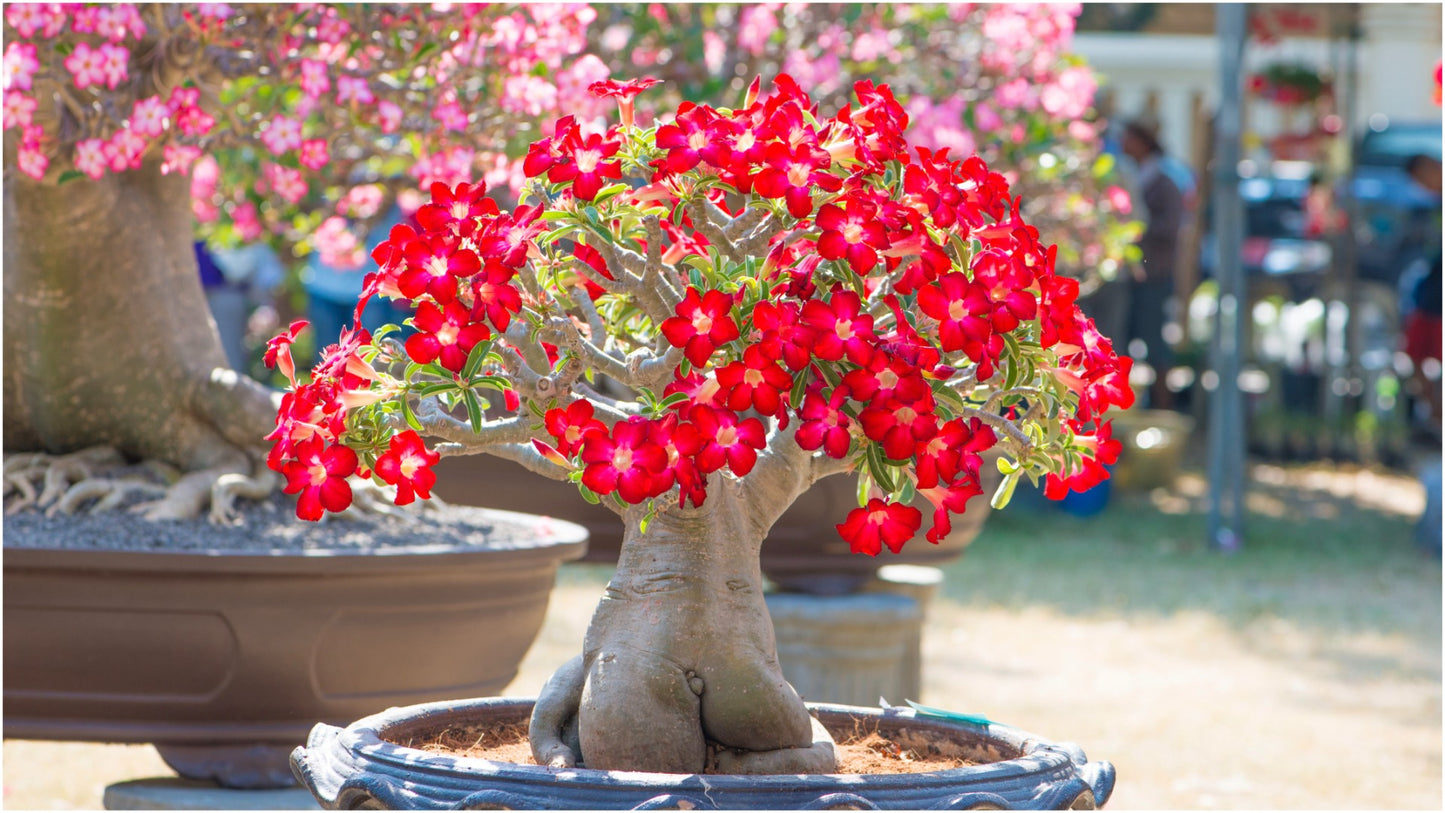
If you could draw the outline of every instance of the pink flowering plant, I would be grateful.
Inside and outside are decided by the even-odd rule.
[[[529,180],[518,207],[503,211],[479,182],[433,183],[429,201],[377,248],[361,302],[380,295],[415,308],[406,330],[347,331],[306,378],[297,378],[288,351],[299,325],[273,341],[270,354],[294,382],[277,415],[270,460],[308,520],[347,507],[349,474],[395,486],[398,504],[427,496],[435,480],[430,468],[442,455],[490,453],[577,488],[583,498],[613,507],[626,527],[618,569],[592,622],[583,653],[548,682],[531,723],[532,746],[540,764],[629,770],[818,773],[833,770],[833,747],[778,671],[756,555],[769,527],[795,497],[821,477],[850,472],[858,478],[858,506],[839,518],[837,530],[858,553],[896,551],[926,523],[935,542],[981,490],[982,453],[996,447],[1004,481],[992,499],[1002,506],[1020,479],[1042,480],[1052,498],[1096,484],[1118,452],[1105,413],[1130,404],[1129,363],[1077,308],[1078,281],[1056,273],[1057,251],[1021,214],[1026,203],[979,157],[909,145],[909,114],[889,88],[861,80],[847,105],[825,112],[794,79],[781,74],[765,95],[756,81],[736,109],[684,102],[651,124],[638,124],[634,99],[650,81],[598,83],[596,94],[617,99],[622,122],[593,130],[569,115],[529,147],[522,166]],[[919,493],[935,507],[930,518],[912,505]]]
[[[707,4],[624,6],[588,30],[593,49],[618,73],[644,69],[667,80],[672,105],[683,99],[718,103],[735,98],[747,76],[788,73],[825,105],[841,106],[855,81],[885,76],[910,115],[910,143],[963,156],[976,154],[1008,179],[1028,221],[1058,241],[1058,269],[1080,280],[1085,292],[1123,272],[1140,232],[1110,156],[1102,151],[1103,123],[1093,105],[1100,79],[1071,48],[1078,3],[848,4],[753,3],[741,5]]]
[[[284,260],[314,252],[325,263],[363,275],[364,233],[396,203],[420,205],[419,189],[483,178],[495,190],[521,186],[523,148],[562,112],[602,107],[585,88],[608,77],[606,65],[586,52],[586,30],[597,15],[588,5],[13,3],[3,6],[3,130],[5,145],[5,451],[26,456],[5,471],[10,510],[29,505],[65,513],[142,499],[151,518],[184,518],[210,509],[213,521],[236,522],[235,498],[264,496],[281,481],[265,464],[265,434],[274,426],[276,392],[228,369],[199,278],[191,239],[198,229],[215,247],[270,240]],[[164,463],[180,473],[162,492],[117,473],[117,464],[145,459]],[[442,300],[418,319],[455,319],[455,309]],[[345,469],[344,452],[322,453],[328,472]]]

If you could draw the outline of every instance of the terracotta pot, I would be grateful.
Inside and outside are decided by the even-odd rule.
[[[368,554],[127,552],[7,547],[4,552],[4,729],[5,737],[155,743],[172,767],[191,778],[214,778],[231,787],[266,787],[293,783],[285,756],[318,720],[344,723],[377,708],[501,690],[515,677],[518,665],[540,629],[558,565],[583,554],[586,531],[569,523],[551,522],[523,543],[485,550],[438,544]],[[537,517],[490,511],[496,519],[537,527]]]
[[[982,468],[984,495],[973,500],[965,514],[952,517],[953,531],[935,546],[923,538],[931,524],[932,506],[921,496],[915,502],[925,516],[923,530],[896,555],[889,553],[874,557],[853,553],[834,528],[856,504],[856,478],[839,474],[822,480],[798,498],[774,525],[762,548],[761,565],[765,575],[786,590],[836,596],[855,591],[872,580],[880,566],[895,564],[940,566],[956,560],[979,533],[991,509],[988,501],[1001,478],[993,456],[985,456]],[[490,506],[555,517],[583,525],[591,534],[586,562],[615,563],[620,550],[623,527],[618,517],[605,507],[584,502],[574,486],[534,474],[513,463],[487,455],[444,458],[437,467],[438,483],[434,493],[448,501],[468,505]]]
[[[500,725],[527,721],[534,701],[529,699],[490,698],[392,709],[341,728],[318,724],[305,746],[292,753],[293,769],[325,809],[381,808],[424,810],[465,809],[961,809],[987,807],[1002,809],[1092,809],[1108,801],[1116,772],[1108,762],[1089,762],[1078,746],[1052,742],[1003,725],[978,726],[916,715],[911,709],[882,710],[812,703],[808,706],[835,736],[876,731],[914,747],[944,740],[958,745],[977,765],[920,774],[750,776],[675,774],[549,768],[443,755],[391,744],[388,740],[424,735],[448,726]]]

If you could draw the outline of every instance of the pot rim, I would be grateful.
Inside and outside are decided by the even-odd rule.
[[[296,550],[276,547],[248,549],[194,549],[114,550],[84,547],[4,546],[4,569],[126,570],[207,571],[246,569],[260,572],[299,571],[336,572],[335,568],[366,569],[393,566],[459,566],[500,555],[507,557],[505,561],[485,563],[488,568],[529,563],[536,559],[574,560],[584,555],[589,532],[585,527],[562,519],[500,509],[456,505],[470,511],[480,511],[504,521],[534,528],[546,524],[546,535],[526,536],[503,545],[478,546],[449,543],[431,543],[380,548],[371,550],[353,549]]]
[[[895,707],[885,709],[807,702],[808,709],[825,717],[844,716],[897,720],[943,732],[980,728],[979,736],[1016,751],[1017,756],[996,762],[918,773],[880,774],[808,774],[762,775],[686,774],[575,768],[563,769],[461,756],[443,756],[383,740],[380,733],[390,728],[415,725],[432,717],[463,716],[475,711],[496,711],[512,706],[529,712],[536,698],[504,696],[428,703],[388,709],[357,721],[342,730],[318,725],[306,747],[314,746],[319,734],[334,733],[342,749],[403,771],[421,761],[437,762],[431,768],[436,774],[461,779],[475,775],[546,784],[565,780],[570,786],[591,785],[615,787],[620,784],[654,785],[660,782],[722,791],[752,789],[774,784],[796,790],[845,792],[863,786],[877,788],[957,785],[960,780],[1002,779],[1052,773],[1084,761],[1077,748],[1053,742],[1010,726],[994,723],[982,728],[917,714],[912,708]]]

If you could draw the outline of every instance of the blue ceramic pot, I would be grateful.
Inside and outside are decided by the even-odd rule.
[[[813,703],[808,706],[835,736],[874,730],[916,748],[924,742],[948,742],[979,765],[918,774],[737,776],[559,769],[440,755],[390,743],[433,733],[446,727],[500,725],[527,721],[533,706],[532,699],[488,698],[390,709],[341,729],[323,724],[314,727],[307,745],[292,752],[292,768],[325,809],[383,808],[421,810],[478,809],[915,809],[1091,809],[1103,804],[1113,789],[1115,770],[1109,762],[1089,762],[1077,745],[1054,743],[1003,725],[979,726],[917,715],[912,709],[874,709]]]

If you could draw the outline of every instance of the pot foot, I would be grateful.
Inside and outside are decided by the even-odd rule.
[[[287,788],[298,785],[290,766],[289,757],[294,745],[264,744],[222,744],[198,745],[154,744],[163,761],[184,778],[213,781],[225,788],[253,790]]]

